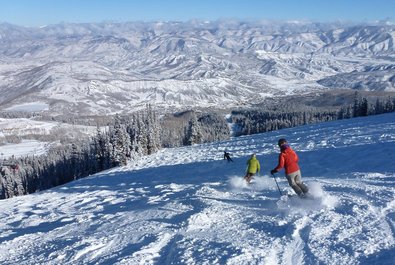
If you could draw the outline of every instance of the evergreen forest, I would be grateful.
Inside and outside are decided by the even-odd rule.
[[[191,145],[228,139],[228,137],[260,133],[314,123],[386,113],[395,111],[395,98],[377,98],[373,101],[359,95],[355,93],[352,104],[337,106],[323,107],[289,104],[279,104],[272,106],[261,105],[255,108],[251,108],[232,110],[231,115],[226,117],[225,113],[218,111],[206,112],[194,110],[190,110],[159,116],[157,111],[149,105],[143,110],[129,115],[116,115],[111,118],[102,120],[98,125],[96,134],[88,140],[76,140],[71,143],[64,143],[48,151],[46,155],[4,159],[0,163],[0,199],[33,193],[53,187],[115,167],[126,165],[129,160],[152,154],[163,148]]]

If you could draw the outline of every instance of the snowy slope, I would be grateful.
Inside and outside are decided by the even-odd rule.
[[[42,142],[34,140],[23,140],[19,143],[15,144],[8,144],[0,146],[0,158],[3,159],[8,159],[12,157],[17,157],[36,156],[45,154],[49,149],[52,145],[50,143]]]
[[[395,254],[395,113],[384,115],[306,126],[269,133],[236,138],[227,141],[165,150],[132,162],[128,165],[40,193],[0,201],[0,264],[7,264],[348,264],[394,264]],[[275,166],[278,152],[276,144],[278,137],[286,137],[299,154],[304,180],[312,191],[313,199],[305,200],[280,196],[274,181],[267,173]],[[262,176],[256,177],[252,185],[246,186],[241,179],[247,158],[255,151],[262,166]],[[291,192],[281,172],[277,177],[281,190]],[[230,164],[221,158],[225,149],[230,152],[235,162]]]

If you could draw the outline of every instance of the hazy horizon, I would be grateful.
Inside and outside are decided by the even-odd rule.
[[[386,21],[395,22],[395,17],[393,13],[395,6],[395,0],[382,0],[374,1],[362,0],[358,1],[326,0],[318,1],[308,0],[294,1],[290,0],[280,1],[265,1],[247,0],[243,1],[233,0],[217,0],[213,1],[205,0],[191,0],[187,1],[169,0],[165,1],[155,0],[148,1],[102,0],[86,0],[82,1],[74,0],[59,0],[55,1],[45,0],[13,0],[13,1],[0,1],[0,23],[8,23],[21,26],[34,27],[63,23],[88,23],[111,22],[126,22],[141,21],[145,22],[164,21],[178,21],[183,22],[191,20],[205,20],[214,21],[226,19],[247,20],[309,21],[314,22],[334,22],[338,21],[353,22],[369,22]]]

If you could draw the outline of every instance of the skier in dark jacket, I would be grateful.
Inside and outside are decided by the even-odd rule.
[[[281,151],[279,155],[279,161],[277,166],[272,170],[271,169],[271,174],[276,173],[283,168],[285,168],[285,173],[289,184],[292,188],[299,196],[304,197],[308,191],[308,187],[302,182],[301,177],[301,173],[300,168],[298,164],[298,157],[296,153],[289,145],[286,140],[282,138],[278,141],[278,145]]]
[[[224,152],[224,161],[225,159],[229,162],[233,162],[233,160],[231,158],[229,153],[225,151]]]

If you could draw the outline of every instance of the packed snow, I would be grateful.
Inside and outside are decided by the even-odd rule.
[[[0,138],[8,136],[14,136],[12,135],[22,136],[32,134],[48,134],[52,133],[55,128],[60,126],[60,123],[53,122],[37,121],[30,119],[24,118],[8,119],[0,118]]]
[[[0,159],[5,158],[45,154],[48,150],[50,146],[58,144],[60,139],[85,139],[97,133],[97,126],[78,125],[52,121],[41,121],[25,118],[0,118]]]
[[[164,150],[131,162],[127,166],[114,169],[49,190],[26,196],[2,200],[0,206],[0,264],[337,264],[395,264],[395,113],[305,126],[263,134],[233,138],[227,141]],[[282,173],[275,174],[280,190],[268,172],[276,166],[278,154],[277,139],[284,136],[298,153],[304,181],[312,192],[307,200],[281,194],[292,193]],[[262,165],[261,175],[255,177],[252,184],[248,185],[242,180],[248,157],[255,152]],[[223,160],[223,150],[230,152],[234,163]]]
[[[31,156],[35,155],[36,156],[45,154],[47,152],[51,145],[50,143],[42,142],[34,140],[22,140],[20,143],[16,144],[8,144],[0,146],[0,158],[3,159],[8,159],[14,157],[14,158],[27,156]]]

